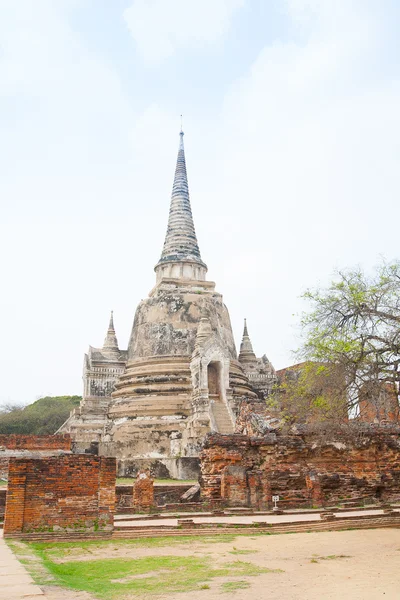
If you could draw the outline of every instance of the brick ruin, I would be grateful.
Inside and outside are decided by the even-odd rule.
[[[42,457],[47,457],[56,454],[71,452],[72,440],[70,434],[50,435],[35,435],[13,434],[0,434],[0,479],[7,479],[9,462],[10,458],[15,457],[27,457],[31,456]]]
[[[86,455],[66,455],[46,458],[10,458],[7,495],[4,526],[4,536],[12,537],[40,533],[84,533],[91,532],[102,536],[113,530],[113,518],[115,507],[116,462],[114,458],[109,458]]]
[[[0,448],[10,450],[63,450],[67,451],[71,450],[71,445],[72,442],[70,434],[48,435],[36,435],[14,434],[0,434]]]
[[[150,474],[149,470],[139,471],[137,475],[135,483],[133,487],[133,506],[135,510],[142,511],[150,510],[155,505],[154,490],[154,481]]]
[[[285,508],[334,505],[354,499],[361,502],[400,501],[400,428],[394,426],[390,428],[355,430],[351,428],[331,437],[326,437],[313,433],[283,434],[275,431],[258,437],[240,434],[227,435],[209,434],[201,454],[201,474],[202,498],[215,504],[249,507],[260,510],[272,508],[272,495],[280,496],[280,507]]]

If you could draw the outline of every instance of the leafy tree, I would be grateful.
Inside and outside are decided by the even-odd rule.
[[[347,405],[342,372],[336,365],[325,363],[303,362],[284,370],[279,373],[279,381],[272,394],[267,398],[266,403],[274,412],[278,412],[281,419],[289,425],[297,423],[344,423],[347,419]]]
[[[44,397],[31,404],[24,407],[8,405],[4,407],[0,411],[0,434],[54,434],[68,417],[71,410],[79,405],[81,398],[80,396],[60,396],[58,397]]]
[[[338,383],[347,396],[349,409],[356,405],[361,397],[372,399],[379,396],[383,389],[389,389],[398,394],[400,375],[400,261],[389,263],[382,262],[370,278],[360,269],[356,269],[338,272],[338,278],[326,289],[306,292],[305,297],[312,303],[312,310],[303,316],[302,323],[305,341],[300,353],[301,359],[323,365],[335,365],[343,375]]]

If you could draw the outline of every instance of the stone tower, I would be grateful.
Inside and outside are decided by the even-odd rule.
[[[244,396],[255,396],[238,361],[228,312],[213,282],[206,281],[207,267],[200,255],[191,209],[185,159],[183,136],[181,132],[166,235],[161,257],[155,267],[156,285],[145,300],[140,303],[136,311],[129,343],[126,370],[116,384],[108,414],[110,422],[102,451],[118,456],[122,471],[128,472],[150,462],[166,474],[179,477],[189,477],[197,467],[197,456],[203,437],[211,430],[230,434],[234,427],[236,402]]]
[[[138,305],[134,319],[128,350],[122,355],[110,326],[102,353],[108,360],[117,359],[118,352],[125,360],[124,371],[115,382],[112,397],[108,399],[99,446],[100,454],[118,457],[119,475],[131,475],[141,468],[151,468],[156,475],[189,478],[198,474],[198,454],[205,435],[209,432],[233,433],[239,400],[257,398],[238,359],[229,316],[221,294],[216,291],[214,283],[206,280],[207,268],[201,257],[192,216],[186,168],[183,136],[181,132],[166,235],[160,259],[155,266],[156,282],[148,297]],[[71,433],[77,430],[77,419],[68,426]],[[77,417],[82,424],[85,418],[82,412]]]

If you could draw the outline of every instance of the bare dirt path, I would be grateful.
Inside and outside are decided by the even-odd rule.
[[[234,546],[238,552],[249,551],[246,555],[236,555],[237,559],[250,561],[259,566],[283,570],[283,573],[268,573],[253,577],[242,578],[248,588],[234,590],[224,593],[222,584],[231,580],[214,580],[209,583],[211,589],[179,594],[179,600],[214,600],[232,596],[236,600],[316,600],[377,600],[381,598],[385,600],[400,600],[400,529],[383,529],[381,530],[367,530],[300,534],[251,537],[238,537],[232,544],[214,544],[215,559],[230,546]],[[160,596],[159,600],[171,600],[171,595]]]
[[[37,600],[48,600],[41,588],[35,584],[32,578],[23,566],[17,559],[7,545],[2,536],[0,536],[0,600],[30,600],[34,598]]]

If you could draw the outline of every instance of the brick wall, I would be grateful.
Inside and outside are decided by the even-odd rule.
[[[10,458],[4,529],[5,536],[44,532],[75,531],[96,531],[100,533],[112,530],[115,503],[116,462],[114,458],[100,457],[89,455],[67,455],[40,459]]]
[[[133,506],[135,510],[147,510],[154,506],[154,481],[150,474],[150,470],[143,470],[138,472],[136,480],[133,486]]]
[[[0,447],[10,450],[58,450],[71,451],[71,437],[69,434],[57,435],[34,435],[4,434],[0,434]]]
[[[191,484],[185,485],[176,485],[154,484],[154,502],[155,506],[163,506],[166,504],[180,504],[180,497],[193,486]],[[116,513],[132,512],[133,508],[133,485],[116,485]]]
[[[212,434],[207,438],[201,456],[202,499],[234,506],[250,506],[262,509],[272,506],[271,495],[279,495],[282,499],[281,506],[287,507],[335,504],[353,499],[368,500],[400,500],[400,431],[390,433],[386,431],[378,430],[373,433],[356,436],[344,436],[335,440],[322,440],[312,435],[283,435],[269,434],[263,437],[253,438],[241,434],[229,435]]]

